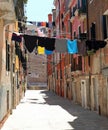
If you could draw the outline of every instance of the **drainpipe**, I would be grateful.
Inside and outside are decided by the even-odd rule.
[[[62,88],[61,83],[61,75],[62,71],[61,60],[61,52],[60,54],[60,82],[59,80],[60,84],[60,93],[59,94],[61,97],[62,93],[62,89],[61,86]],[[59,8],[59,39],[61,34],[60,33],[60,17],[61,19],[60,10],[60,0],[58,0]]]
[[[58,0],[59,8],[59,38],[60,36],[60,0]]]
[[[91,67],[90,60],[90,56],[88,54],[88,58],[89,72],[89,95],[90,95],[89,99],[90,105],[89,103],[90,107],[89,105],[91,111],[91,70],[90,65]],[[89,40],[89,22],[88,9],[88,0],[86,0],[86,9],[87,23],[87,40]]]
[[[72,15],[71,10],[71,6],[69,10],[70,10],[70,36],[71,34],[70,38],[72,41],[72,26],[71,19]]]

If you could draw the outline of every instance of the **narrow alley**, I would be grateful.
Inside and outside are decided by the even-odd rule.
[[[25,94],[25,96],[21,101],[19,105],[13,111],[12,115],[10,115],[1,129],[2,130],[108,130],[108,120],[106,120],[106,117],[100,116],[96,113],[94,112],[83,108],[77,104],[73,104],[72,101],[70,101],[61,97],[58,96],[52,92],[47,90],[27,90]]]

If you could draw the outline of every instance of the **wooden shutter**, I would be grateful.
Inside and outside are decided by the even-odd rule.
[[[6,70],[9,71],[10,71],[10,44],[9,46],[7,39],[6,42]]]
[[[106,15],[103,15],[102,18],[102,22],[103,26],[102,24],[103,28],[103,38],[106,39],[107,37],[107,30],[106,19]]]
[[[91,30],[91,39],[94,40],[96,39],[96,30],[95,23],[92,23]]]

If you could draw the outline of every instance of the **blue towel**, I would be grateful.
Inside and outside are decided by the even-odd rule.
[[[54,51],[46,50],[45,48],[45,54],[47,55],[51,55],[53,52]]]
[[[68,53],[73,54],[78,53],[77,40],[76,39],[72,41],[68,39],[67,42]]]

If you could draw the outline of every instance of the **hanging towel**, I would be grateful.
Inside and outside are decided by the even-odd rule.
[[[46,27],[46,22],[42,22],[41,25],[45,27]]]
[[[67,42],[68,53],[73,54],[78,53],[77,42],[77,40],[76,39],[72,41],[68,39]]]
[[[86,43],[86,48],[87,52],[89,55],[94,53],[101,48],[104,48],[105,47],[107,43],[105,41],[97,40],[87,40]],[[91,52],[92,52],[92,53],[91,54]]]
[[[22,35],[21,35],[17,33],[13,33],[12,36],[11,40],[18,42],[21,42],[22,40]]]
[[[42,47],[45,47],[46,50],[50,50],[51,51],[55,50],[55,38],[43,37],[39,37],[38,40],[38,45]]]
[[[34,25],[36,25],[36,22],[34,21],[26,21]]]
[[[52,28],[52,22],[48,22],[48,27],[51,28]]]
[[[41,22],[37,22],[37,27],[40,27],[41,26]]]
[[[45,54],[47,55],[51,55],[53,52],[54,51],[46,50],[45,48]]]
[[[24,43],[27,49],[30,53],[33,52],[34,48],[36,47],[37,49],[37,44],[38,36],[36,36],[30,35],[32,36],[28,35],[23,35],[25,43],[24,41]]]
[[[67,47],[67,39],[63,38],[65,39],[57,38],[56,37],[55,44],[55,52],[58,52],[63,53],[68,52]]]
[[[78,50],[78,54],[82,55],[83,56],[87,55],[86,46],[86,41],[84,40],[78,40],[77,42]]]
[[[45,54],[45,48],[43,47],[38,46],[37,51],[38,49],[38,54]]]

